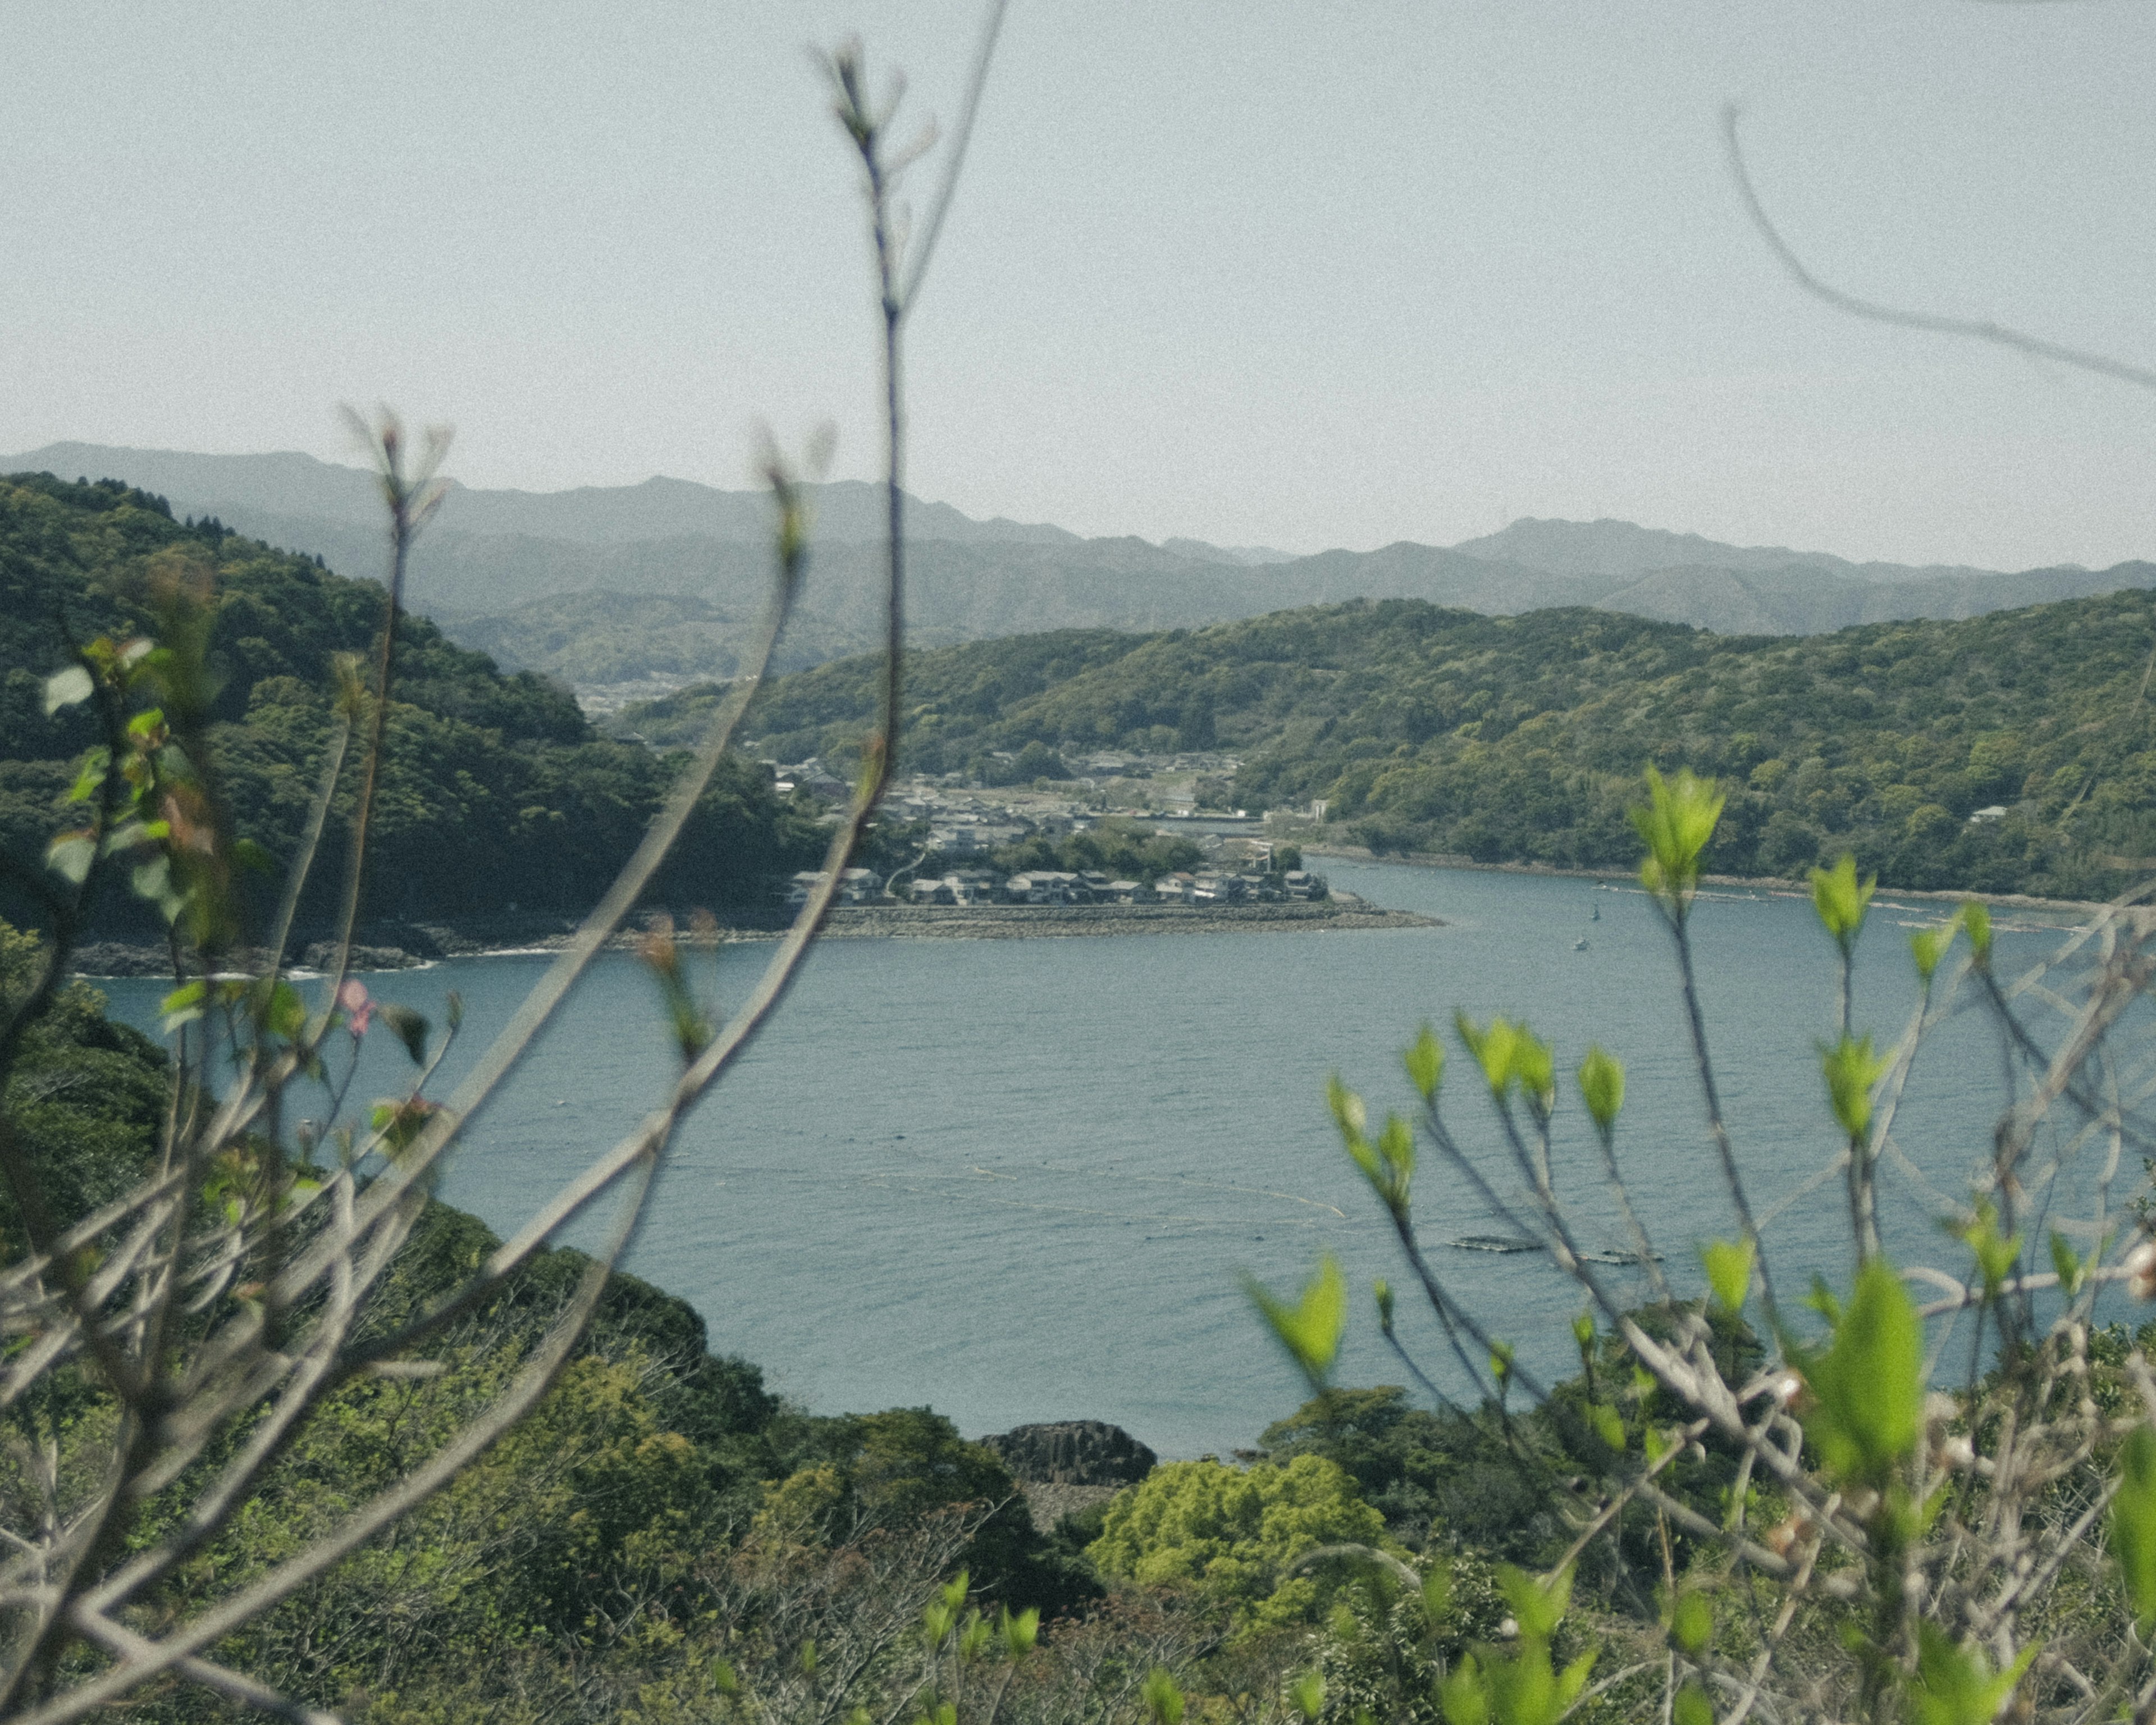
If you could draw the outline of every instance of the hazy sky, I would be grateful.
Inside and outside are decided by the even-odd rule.
[[[1584,0],[1447,4],[1015,0],[959,200],[912,331],[913,489],[977,514],[1293,550],[1460,540],[1521,515],[1601,516],[1868,557],[2011,566],[2156,555],[2156,395],[1985,348],[1854,322],[1799,295],[1745,223],[1719,150],[1717,110],[1739,99],[1763,193],[1818,271],[1851,290],[2156,362],[2156,8],[2139,0],[1997,5],[1978,0]],[[978,13],[972,6],[608,0],[607,4],[0,3],[0,451],[64,439],[223,451],[298,448],[347,459],[335,404],[382,400],[459,429],[454,471],[470,484],[547,489],[671,475],[738,486],[760,418],[792,436],[835,419],[842,476],[874,467],[872,316],[853,172],[805,49],[858,28],[877,64],[907,70],[911,111],[953,116]]]

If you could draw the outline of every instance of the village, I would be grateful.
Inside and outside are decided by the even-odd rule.
[[[932,877],[897,870],[886,881],[867,868],[850,868],[841,872],[838,902],[848,905],[901,903],[926,906],[1027,906],[1188,904],[1203,906],[1251,902],[1322,901],[1330,896],[1324,875],[1299,868],[1274,872],[1261,861],[1232,870],[1175,871],[1149,881],[1111,878],[1104,872],[1032,870],[1005,875],[990,868],[957,868]],[[791,877],[783,896],[789,907],[798,908],[827,877],[824,870],[801,870]]]
[[[862,866],[842,873],[838,901],[849,906],[900,903],[922,906],[1219,905],[1323,901],[1330,896],[1325,876],[1301,867],[1299,852],[1266,836],[1269,818],[1218,806],[1238,764],[1232,757],[1207,754],[1152,757],[1103,756],[1070,763],[1087,769],[1082,777],[990,788],[957,776],[917,776],[895,791],[884,805],[886,819],[918,837],[916,855],[886,877]],[[1117,875],[1101,869],[998,868],[995,858],[1036,838],[1055,844],[1106,823],[1183,839],[1200,857],[1194,867]],[[806,794],[836,809],[850,788],[817,760],[770,764],[781,794]],[[824,880],[822,871],[803,870],[790,878],[782,896],[797,908]]]

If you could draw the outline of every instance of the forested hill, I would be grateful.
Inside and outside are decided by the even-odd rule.
[[[383,590],[206,523],[175,521],[162,500],[110,480],[85,485],[23,474],[0,480],[0,847],[33,865],[57,827],[80,754],[96,740],[81,708],[48,720],[41,700],[45,676],[68,660],[67,639],[151,631],[152,590],[159,574],[206,577],[214,599],[211,661],[222,677],[212,735],[218,773],[237,829],[280,860],[292,854],[313,788],[329,721],[330,660],[337,653],[372,654],[380,636]],[[504,676],[485,656],[454,647],[424,619],[407,619],[398,637],[385,775],[374,830],[367,914],[378,918],[445,918],[509,907],[573,911],[590,903],[633,849],[678,764],[647,750],[596,737],[567,691],[527,673]],[[771,875],[798,867],[821,850],[821,834],[810,816],[781,804],[762,772],[731,762],[699,814],[660,891],[694,903],[762,898]],[[347,772],[308,908],[318,922],[339,886],[355,773]],[[0,912],[25,917],[32,907],[11,898]]]
[[[1732,792],[1712,866],[1729,873],[1791,875],[1847,847],[1891,885],[2080,895],[2112,891],[2156,850],[2156,751],[2143,685],[2156,640],[2156,597],[2131,591],[1960,620],[1878,624],[1813,637],[1732,637],[1577,608],[1496,619],[1412,601],[1350,603],[1150,636],[1077,630],[937,649],[909,661],[907,757],[915,767],[947,772],[1034,741],[1066,748],[1229,749],[1243,757],[1236,798],[1253,809],[1327,801],[1339,837],[1378,847],[1584,866],[1629,865],[1636,849],[1625,814],[1645,762],[1716,774]],[[781,758],[842,754],[872,703],[873,660],[850,660],[779,682],[750,721]],[[624,717],[654,735],[706,699],[687,692]]]

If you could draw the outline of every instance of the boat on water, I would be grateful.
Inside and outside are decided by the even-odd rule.
[[[1538,1242],[1521,1237],[1491,1235],[1469,1235],[1453,1239],[1444,1243],[1450,1249],[1509,1255],[1540,1252],[1544,1249]],[[1637,1252],[1611,1248],[1584,1248],[1577,1254],[1582,1260],[1608,1266],[1630,1266],[1640,1262]],[[1662,1261],[1661,1253],[1650,1254],[1651,1261]]]

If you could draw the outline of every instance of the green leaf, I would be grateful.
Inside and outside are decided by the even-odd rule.
[[[1517,1028],[1517,1037],[1512,1065],[1522,1091],[1543,1116],[1547,1117],[1555,1106],[1554,1060],[1552,1048],[1532,1034],[1523,1022]]]
[[[1367,1131],[1367,1108],[1360,1096],[1345,1086],[1336,1073],[1327,1080],[1327,1104],[1343,1142],[1361,1139]]]
[[[1552,1635],[1568,1606],[1573,1574],[1569,1565],[1547,1578],[1538,1577],[1507,1563],[1497,1565],[1497,1578],[1522,1636],[1546,1641]]]
[[[1382,1277],[1373,1282],[1373,1294],[1378,1312],[1382,1332],[1389,1336],[1394,1332],[1395,1296],[1389,1282]]]
[[[1883,1260],[1874,1258],[1860,1270],[1851,1300],[1837,1322],[1830,1348],[1810,1360],[1804,1374],[1815,1399],[1804,1420],[1806,1431],[1830,1471],[1843,1478],[1878,1486],[1887,1484],[1897,1463],[1914,1449],[1922,1429],[1922,1333],[1921,1320],[1901,1279]]]
[[[1389,1113],[1377,1142],[1378,1151],[1383,1159],[1387,1176],[1378,1194],[1395,1213],[1404,1213],[1408,1207],[1416,1157],[1414,1133],[1407,1122]]]
[[[1991,952],[1992,936],[1991,923],[1988,907],[1980,901],[1973,899],[1964,901],[1960,909],[1962,924],[1968,932],[1974,957],[1979,966],[1988,964]]]
[[[1626,1449],[1626,1435],[1621,1414],[1613,1404],[1596,1404],[1590,1408],[1589,1416],[1598,1435],[1610,1450],[1621,1453]]]
[[[1671,1715],[1672,1725],[1714,1725],[1715,1716],[1711,1701],[1702,1688],[1695,1682],[1687,1682],[1673,1698]]]
[[[1502,1099],[1516,1082],[1535,1106],[1546,1114],[1554,1103],[1553,1060],[1550,1048],[1537,1038],[1524,1022],[1514,1023],[1498,1014],[1486,1027],[1477,1026],[1465,1013],[1455,1014],[1455,1030],[1480,1066],[1493,1096]]]
[[[1513,1060],[1517,1034],[1513,1026],[1501,1015],[1493,1018],[1486,1028],[1478,1026],[1464,1012],[1455,1013],[1455,1030],[1473,1059],[1479,1064],[1492,1096],[1501,1097],[1507,1094],[1514,1076]]]
[[[1713,781],[1697,778],[1687,768],[1666,782],[1651,764],[1645,770],[1649,803],[1630,810],[1631,819],[1646,848],[1640,875],[1645,889],[1681,917],[1686,913],[1698,882],[1701,856],[1717,824],[1725,801]]]
[[[263,1016],[264,1028],[271,1034],[290,1040],[297,1040],[305,1028],[306,1015],[304,1003],[297,990],[289,983],[280,980],[273,992]]]
[[[2010,1668],[1994,1676],[1984,1653],[1978,1650],[1964,1651],[1933,1622],[1920,1620],[1917,1626],[1918,1645],[1917,1669],[1908,1689],[1908,1715],[1912,1725],[1990,1725],[2039,1650],[2035,1643],[2025,1647]]]
[[[380,1016],[398,1038],[414,1065],[424,1064],[426,1057],[426,1045],[430,1029],[429,1019],[417,1011],[402,1005],[382,1004],[378,1008]]]
[[[1703,1652],[1711,1640],[1715,1622],[1712,1602],[1705,1592],[1695,1589],[1679,1594],[1671,1609],[1669,1625],[1671,1640],[1680,1650],[1696,1659]]]
[[[998,1626],[1008,1657],[1015,1660],[1029,1655],[1036,1645],[1040,1615],[1038,1608],[1029,1607],[1014,1616],[1005,1605],[1001,1610]]]
[[[720,1694],[732,1696],[738,1694],[740,1685],[734,1668],[729,1661],[721,1657],[713,1659],[710,1669],[711,1686]]]
[[[1439,1556],[1424,1574],[1422,1583],[1422,1598],[1426,1623],[1434,1626],[1445,1620],[1450,1609],[1453,1585],[1450,1565],[1444,1558]]]
[[[1156,1666],[1147,1674],[1142,1689],[1142,1702],[1154,1725],[1180,1725],[1185,1709],[1184,1696],[1171,1675],[1163,1668]]]
[[[2131,1433],[2120,1450],[2120,1483],[2112,1507],[2112,1548],[2118,1557],[2128,1596],[2144,1634],[2156,1624],[2156,1430],[2143,1424]]]
[[[173,890],[170,859],[159,855],[131,870],[131,889],[135,896],[156,906],[168,923],[175,920],[187,901],[184,895]]]
[[[1591,1045],[1576,1076],[1584,1101],[1597,1127],[1606,1135],[1613,1129],[1625,1101],[1625,1075],[1621,1063],[1598,1045]]]
[[[1426,1103],[1434,1101],[1440,1086],[1445,1057],[1444,1049],[1430,1024],[1424,1023],[1416,1040],[1404,1054],[1404,1063],[1410,1080]]]
[[[79,886],[85,880],[96,856],[96,847],[94,840],[86,834],[73,834],[63,836],[53,841],[47,853],[47,866],[70,883]]]
[[[251,872],[264,876],[274,875],[278,870],[274,859],[265,847],[252,839],[243,838],[235,841],[232,847],[232,855],[236,864]]]
[[[1591,1312],[1583,1312],[1575,1316],[1571,1327],[1576,1346],[1584,1359],[1591,1357],[1595,1335],[1594,1322]]]
[[[2020,1235],[2003,1238],[1999,1232],[1997,1208],[1987,1199],[1977,1204],[1974,1219],[1954,1230],[1973,1251],[1987,1299],[1995,1299],[2019,1259],[2023,1241]]]
[[[95,797],[102,788],[110,770],[110,752],[101,746],[87,752],[77,777],[68,794],[67,800],[72,803],[87,802]]]
[[[1871,1037],[1855,1038],[1845,1034],[1835,1045],[1821,1049],[1821,1063],[1835,1117],[1851,1141],[1862,1138],[1868,1127],[1871,1111],[1871,1091],[1892,1065],[1890,1057],[1875,1055]]]
[[[94,691],[94,684],[87,669],[77,664],[52,674],[45,681],[44,694],[44,710],[49,718],[64,708],[88,700]]]
[[[1298,1302],[1291,1307],[1275,1296],[1254,1279],[1245,1277],[1245,1289],[1280,1341],[1314,1385],[1322,1387],[1337,1355],[1346,1317],[1346,1291],[1337,1260],[1328,1253],[1322,1260],[1317,1274],[1306,1284]]]
[[[182,984],[169,993],[160,1004],[162,1034],[169,1034],[182,1025],[201,1018],[208,986],[198,978]]]
[[[2052,1230],[2049,1237],[2050,1253],[2061,1291],[2070,1299],[2080,1291],[2085,1266],[2071,1245],[2060,1233]]]
[[[1961,915],[1958,914],[1945,923],[1915,932],[1910,937],[1912,957],[1921,980],[1928,985],[1961,925]]]
[[[1854,855],[1845,852],[1831,870],[1812,869],[1810,875],[1814,906],[1820,921],[1846,956],[1852,949],[1876,886],[1876,875],[1858,883]]]
[[[1322,1676],[1313,1671],[1299,1676],[1288,1686],[1288,1697],[1292,1706],[1307,1721],[1317,1721],[1324,1709],[1325,1686]]]
[[[1490,1725],[1491,1708],[1488,1681],[1472,1653],[1464,1655],[1458,1664],[1440,1686],[1440,1700],[1447,1725]]]
[[[1756,1246],[1750,1239],[1734,1241],[1714,1240],[1698,1248],[1713,1298],[1722,1310],[1733,1315],[1741,1312],[1748,1296],[1749,1283],[1755,1266]]]

